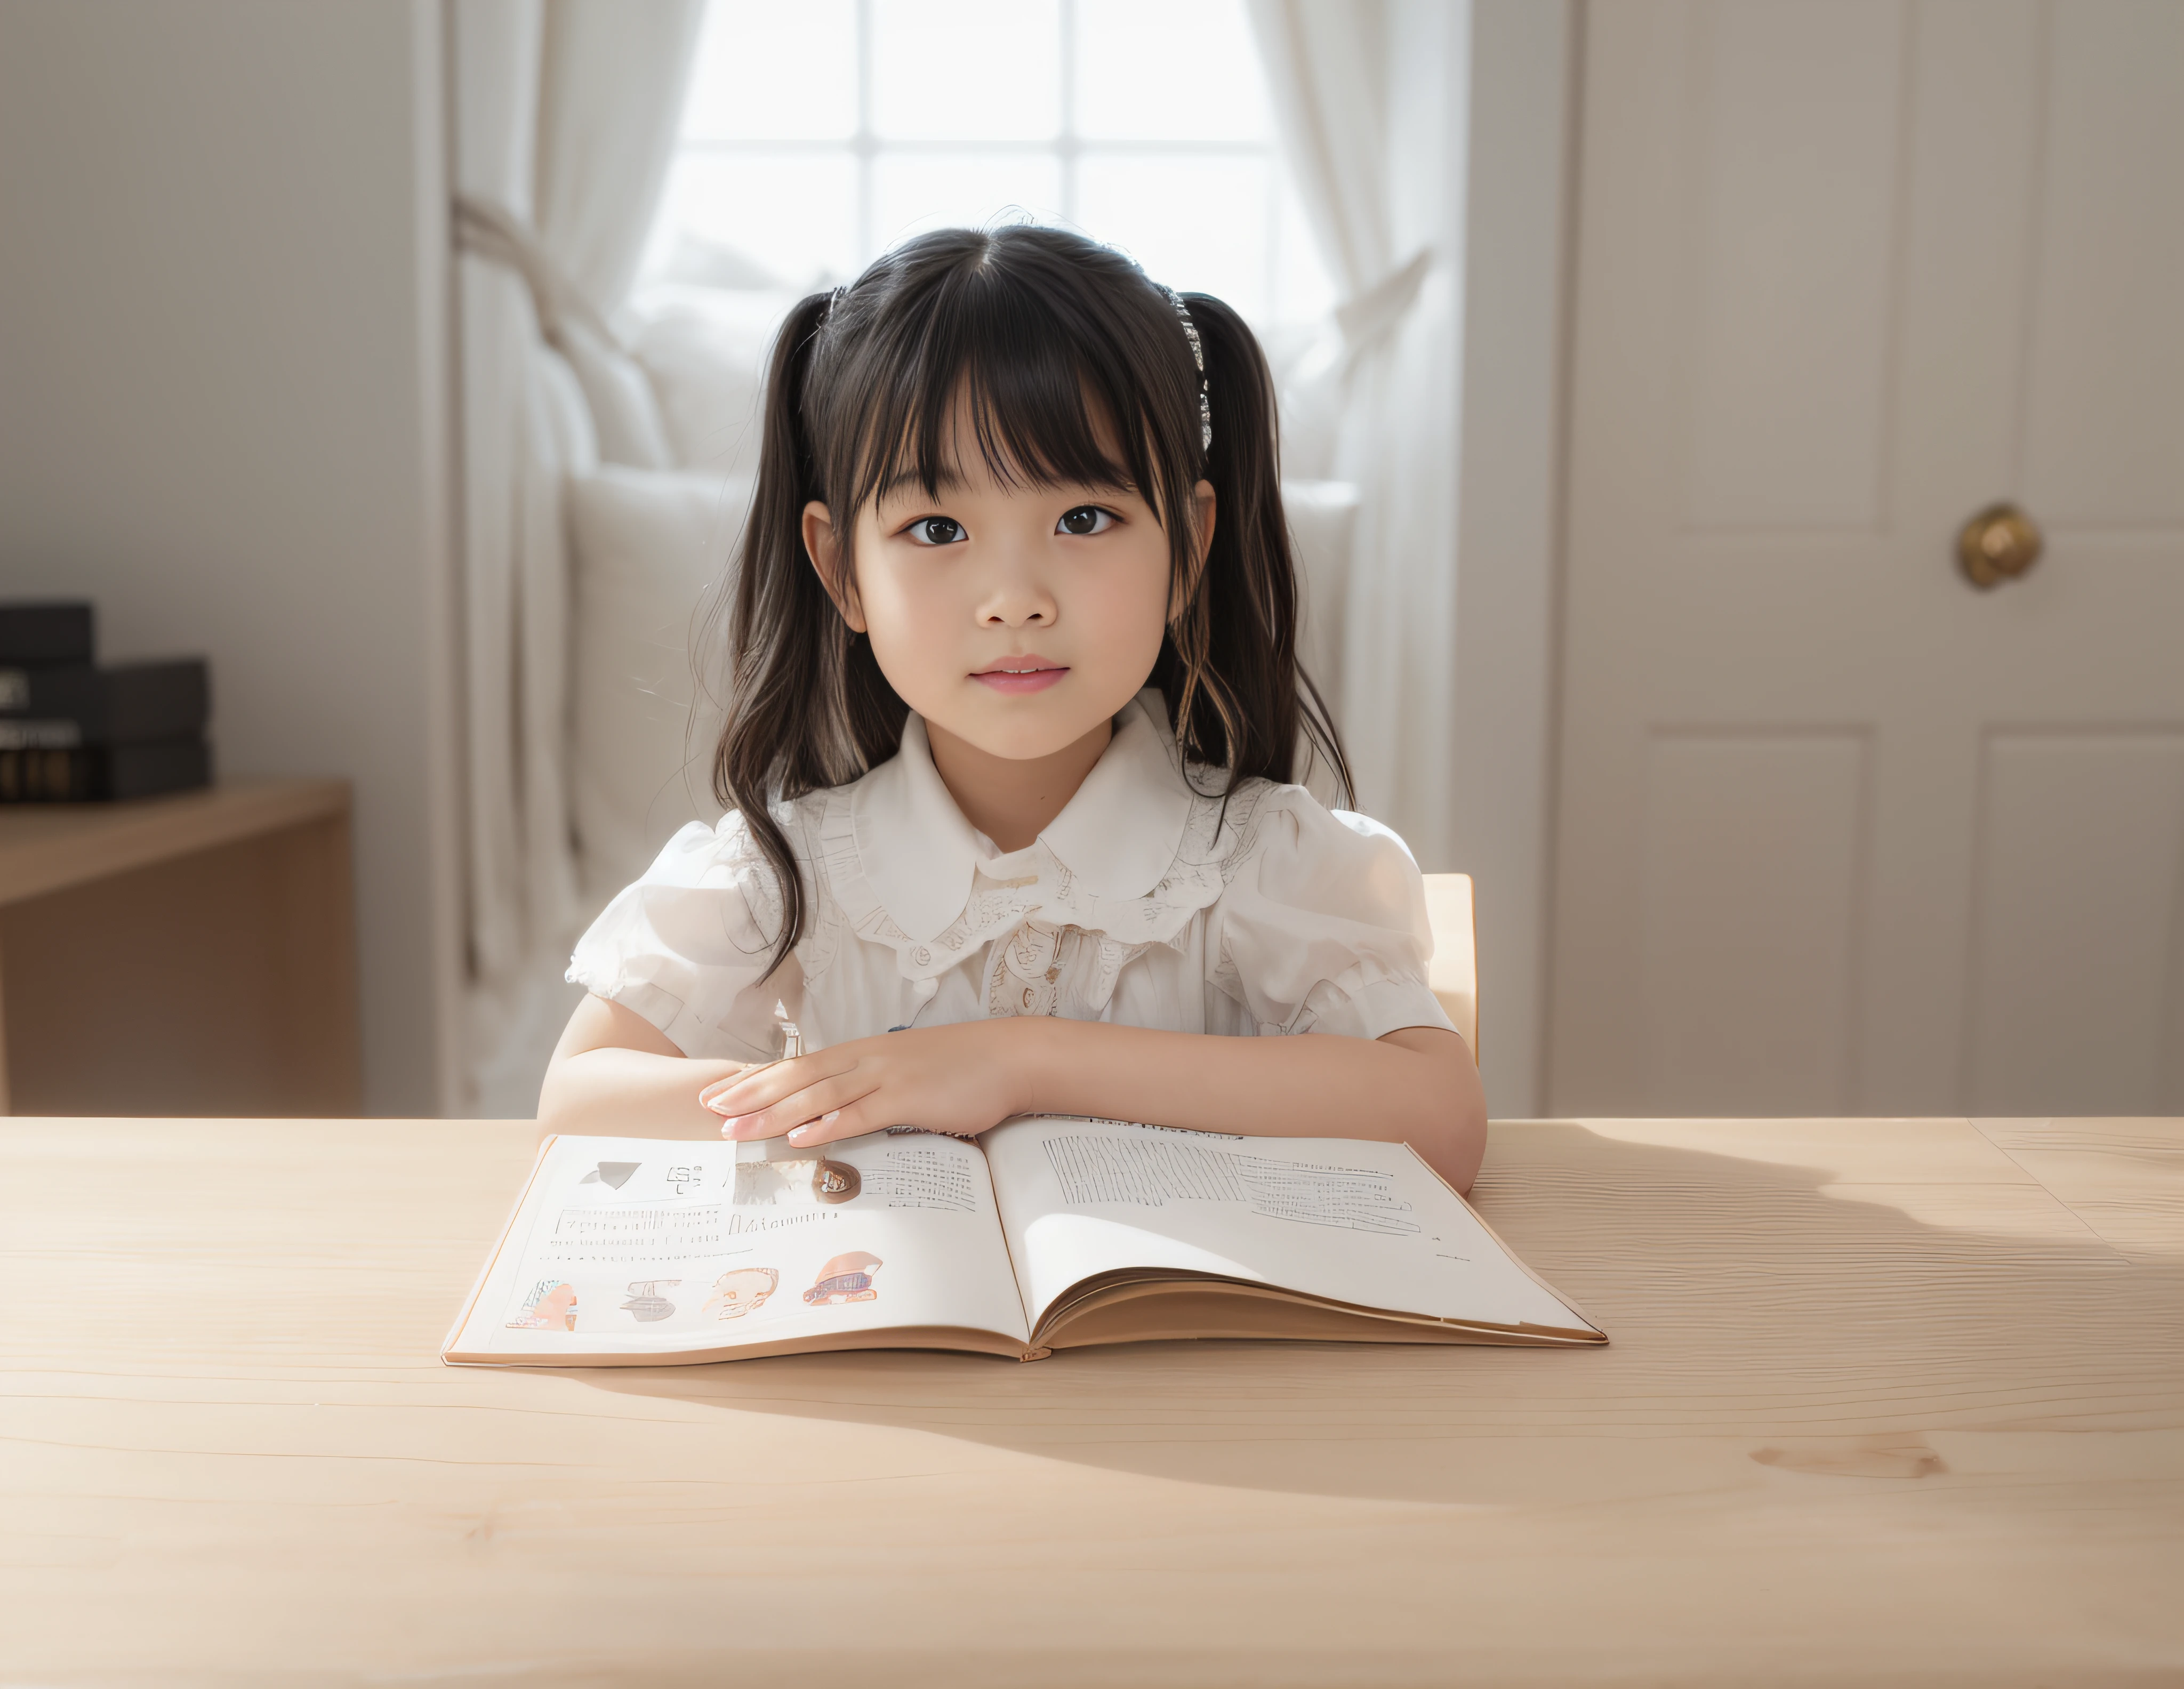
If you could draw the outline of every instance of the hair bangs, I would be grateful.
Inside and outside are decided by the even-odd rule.
[[[1026,278],[985,267],[944,277],[921,316],[862,342],[863,365],[842,387],[856,396],[862,425],[828,485],[842,487],[851,510],[913,483],[932,498],[965,481],[973,458],[1003,487],[1123,488],[1142,493],[1163,522],[1188,485],[1173,439],[1163,439],[1156,420],[1174,398],[1154,390],[1170,360],[1090,313],[1065,311]]]

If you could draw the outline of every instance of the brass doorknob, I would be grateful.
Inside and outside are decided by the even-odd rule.
[[[2025,512],[2008,502],[2000,502],[1979,511],[1966,522],[1958,536],[1957,550],[1962,571],[1971,584],[1982,590],[1991,589],[2030,571],[2042,555],[2044,541],[2039,527]]]

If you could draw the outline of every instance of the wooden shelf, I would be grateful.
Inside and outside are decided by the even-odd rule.
[[[337,780],[232,782],[203,791],[125,803],[0,806],[0,1113],[353,1115],[361,1106],[348,784]]]
[[[345,781],[288,779],[223,783],[209,789],[124,803],[0,805],[0,906],[226,844],[309,823],[347,817],[351,799]]]

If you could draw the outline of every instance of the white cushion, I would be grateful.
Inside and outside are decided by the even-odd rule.
[[[587,896],[599,903],[635,878],[682,823],[718,816],[709,790],[727,628],[726,578],[749,499],[749,481],[607,465],[568,482],[567,508],[573,559],[572,804]]]
[[[682,467],[725,476],[755,475],[761,438],[760,415],[766,360],[780,321],[796,298],[788,293],[659,286],[646,290],[632,307],[626,337],[652,381],[676,460]]]

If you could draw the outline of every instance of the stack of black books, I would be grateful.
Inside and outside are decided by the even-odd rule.
[[[212,758],[206,734],[210,701],[208,666],[202,658],[95,666],[93,610],[86,602],[0,602],[0,803],[103,800],[142,798],[209,785]]]

